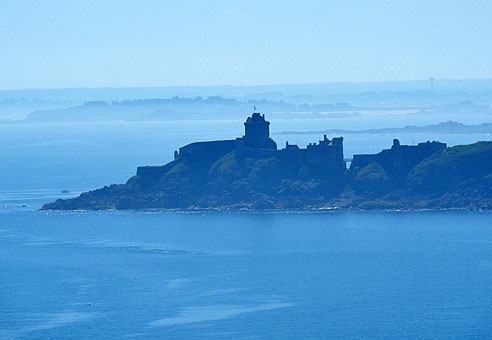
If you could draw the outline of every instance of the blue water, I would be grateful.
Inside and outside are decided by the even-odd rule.
[[[1,214],[0,251],[1,294],[0,299],[0,338],[77,339],[99,338],[186,339],[204,338],[217,339],[492,339],[492,220],[490,214],[455,212],[430,213],[369,212],[311,213],[203,213],[89,212],[75,213],[10,211]]]
[[[43,203],[113,183],[121,183],[134,174],[137,165],[162,164],[170,160],[176,148],[192,141],[234,137],[242,133],[242,121],[192,122],[57,124],[0,126],[0,339],[197,339],[492,339],[492,214],[476,212],[357,212],[293,213],[214,212],[194,213],[164,212],[45,212],[37,210]],[[390,145],[393,137],[401,137],[403,144],[437,138],[452,145],[491,138],[487,135],[389,136],[358,135],[345,137],[346,156],[362,152],[375,152]],[[279,122],[272,132],[348,127],[320,121]],[[287,140],[304,145],[320,137],[316,135],[273,135],[280,146]],[[60,189],[69,189],[71,193],[63,194]]]

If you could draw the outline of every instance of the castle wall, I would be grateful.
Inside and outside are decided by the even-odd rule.
[[[243,152],[242,154],[246,156],[259,157],[273,157],[280,156],[280,150],[269,149],[263,148],[257,148],[245,147],[243,148]]]
[[[343,157],[343,138],[334,138],[331,140],[327,139],[325,135],[323,140],[320,140],[319,144],[308,144],[306,151],[305,162],[310,165],[315,166],[327,168],[345,170],[345,163]]]
[[[201,142],[192,143],[180,148],[176,159],[217,159],[222,157],[228,153],[234,150],[235,146],[235,140],[223,140],[219,141]]]
[[[286,148],[281,150],[281,156],[287,161],[298,166],[300,166],[305,162],[306,154],[306,149],[301,149],[296,145],[288,145],[288,143],[287,142]]]
[[[339,152],[338,147],[330,146],[323,147],[315,146],[308,146],[306,153],[306,163],[310,165],[320,166],[325,167],[337,166],[338,161],[344,162],[343,160],[339,160],[337,156]]]
[[[143,177],[156,178],[160,178],[172,168],[176,163],[177,162],[173,161],[165,165],[159,166],[143,166],[137,167],[137,176]]]
[[[420,143],[416,146],[400,145],[398,140],[394,140],[392,148],[383,150],[377,154],[364,154],[354,155],[350,170],[362,169],[373,161],[379,164],[386,170],[394,170],[398,169],[404,172],[409,170],[424,159],[437,152],[446,148],[448,146],[444,143],[436,142],[430,142]]]

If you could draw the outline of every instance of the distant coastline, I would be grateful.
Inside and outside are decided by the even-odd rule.
[[[453,121],[441,122],[443,123],[421,126],[415,126],[415,125],[398,128],[365,129],[361,130],[332,129],[328,130],[298,131],[294,130],[275,133],[275,135],[295,135],[326,134],[331,135],[346,134],[395,134],[418,133],[432,133],[453,134],[451,133],[462,134],[483,133],[485,134],[492,133],[492,123],[485,123],[474,125],[468,125]]]
[[[27,123],[93,121],[145,121],[178,120],[241,119],[254,105],[272,114],[276,113],[276,118],[340,118],[368,114],[385,115],[384,111],[409,116],[414,115],[422,117],[443,116],[443,121],[451,118],[446,115],[479,115],[483,117],[492,116],[490,105],[492,101],[492,79],[477,80],[435,80],[435,88],[429,88],[428,80],[416,81],[360,83],[293,84],[254,86],[193,86],[122,88],[93,88],[40,89],[0,91],[0,123],[7,124]]]

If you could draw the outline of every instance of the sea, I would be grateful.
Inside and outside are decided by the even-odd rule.
[[[243,121],[211,121],[123,122],[28,124],[0,124],[0,339],[380,339],[492,339],[492,214],[487,212],[441,211],[404,212],[400,211],[293,211],[274,212],[216,211],[39,211],[43,203],[76,196],[82,192],[115,183],[123,183],[134,174],[138,165],[160,165],[172,160],[174,150],[190,142],[230,138],[243,135]],[[272,136],[281,148],[288,141],[303,146],[323,138],[317,134],[281,133],[287,131],[316,131],[335,128],[346,129],[405,126],[410,122],[401,117],[359,117],[355,119],[271,119]],[[430,140],[438,140],[453,145],[492,139],[489,134],[429,134],[375,135],[362,134],[344,136],[345,158],[357,153],[372,153],[391,146],[392,138],[399,138],[403,145]]]

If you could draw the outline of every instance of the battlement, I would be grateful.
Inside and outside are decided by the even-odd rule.
[[[395,150],[399,149],[404,150],[418,150],[422,151],[427,150],[436,152],[444,149],[447,147],[447,143],[442,143],[438,141],[429,141],[418,143],[416,146],[412,145],[401,145],[399,140],[397,139],[393,139],[393,144],[391,148],[391,150]]]
[[[270,124],[269,122],[265,120],[265,115],[258,112],[254,112],[250,118],[249,116],[244,124],[246,125],[249,124],[265,124],[269,125]]]

